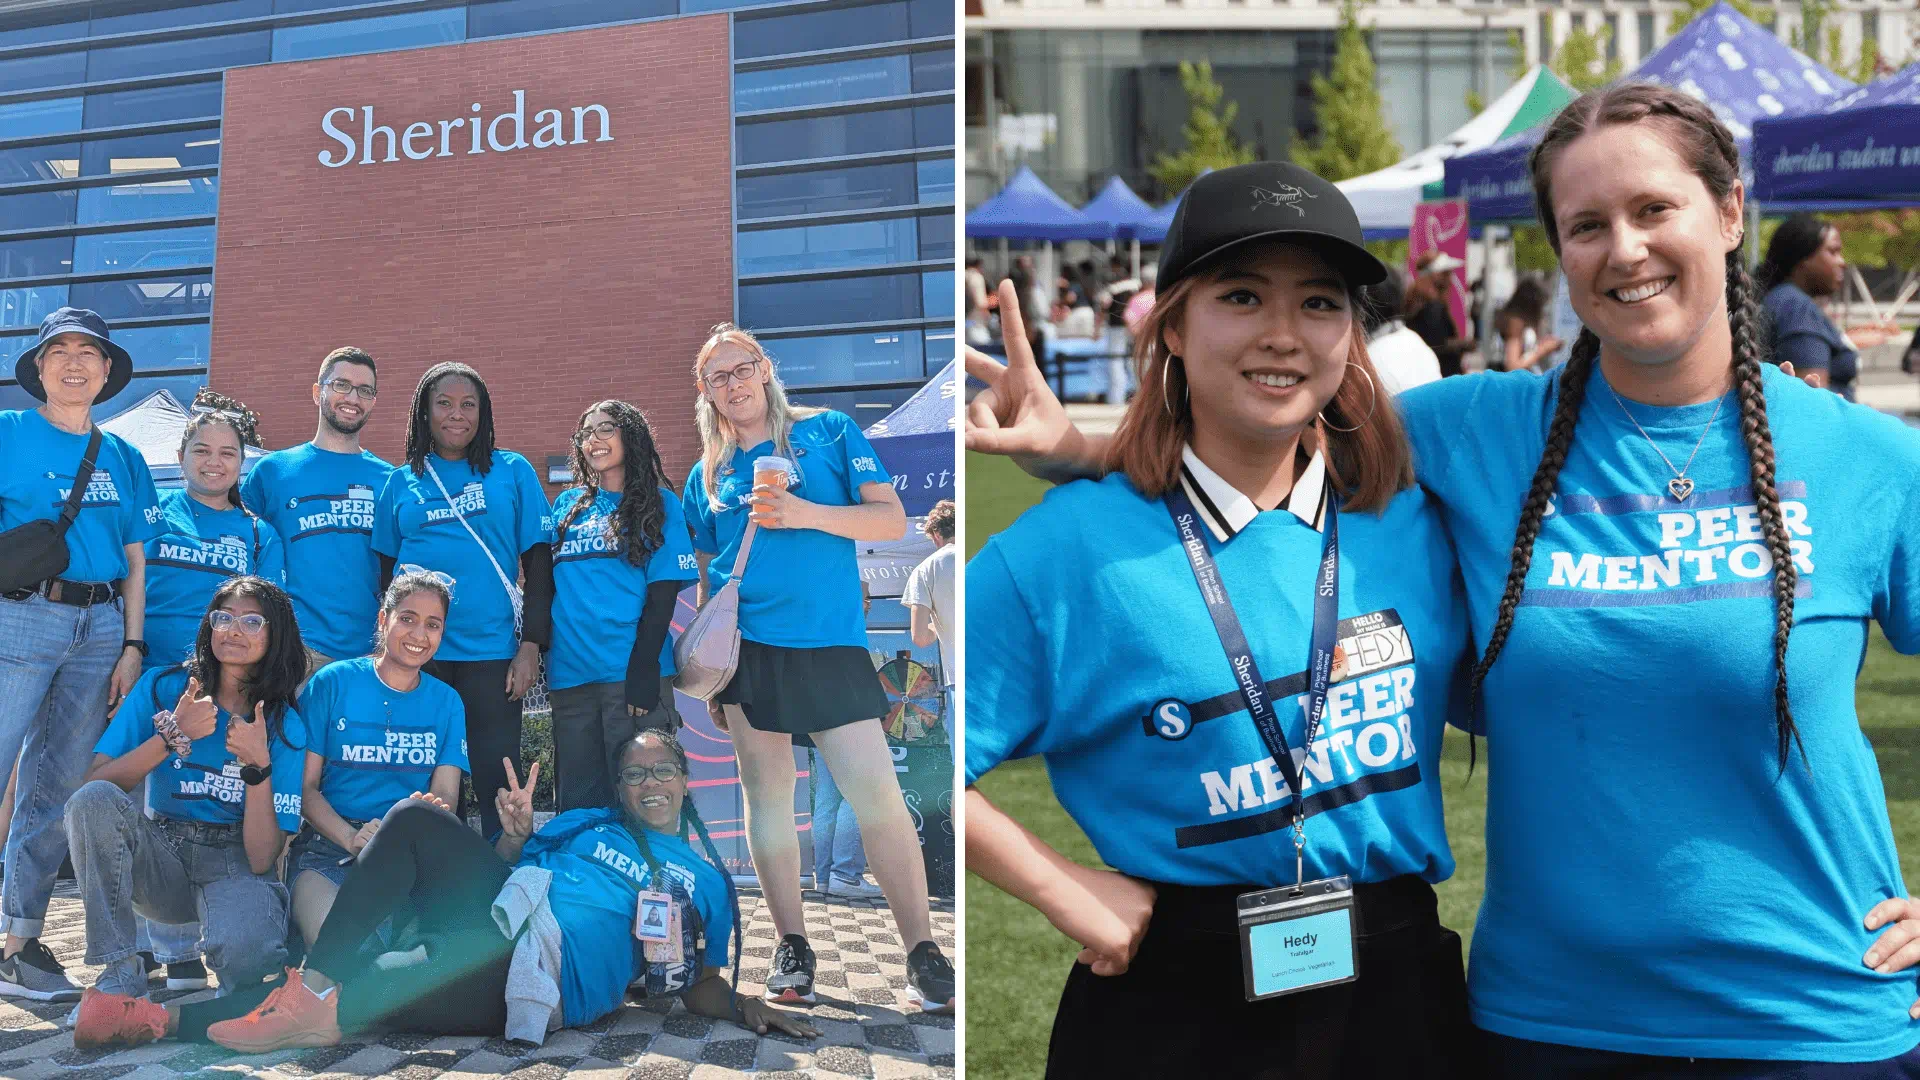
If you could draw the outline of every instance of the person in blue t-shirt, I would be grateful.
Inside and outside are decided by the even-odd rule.
[[[79,491],[78,509],[63,537],[66,566],[52,577],[30,581],[14,561],[29,553],[15,536],[0,548],[0,771],[12,771],[17,794],[6,839],[0,923],[7,940],[0,958],[0,996],[46,1001],[75,1000],[80,992],[39,937],[57,873],[66,855],[60,812],[86,770],[90,749],[137,680],[148,648],[143,638],[146,596],[144,543],[161,532],[161,512],[148,464],[132,444],[93,425],[92,408],[122,392],[132,377],[133,361],[125,349],[111,340],[107,323],[92,311],[62,307],[44,320],[36,342],[19,357],[13,373],[21,388],[45,404],[34,410],[0,411],[0,533],[62,518],[71,492]],[[83,487],[78,476],[94,435],[101,436]]]
[[[679,721],[670,680],[675,670],[669,629],[680,589],[697,577],[695,556],[678,495],[665,486],[666,472],[645,415],[628,402],[606,399],[585,411],[573,438],[572,471],[584,484],[561,492],[553,507],[554,638],[547,660],[552,708],[556,799],[559,811],[610,805],[614,798],[613,761],[620,750],[642,727],[674,732]]]
[[[1853,401],[1859,350],[1881,344],[1898,328],[1888,325],[1852,326],[1843,334],[1818,304],[1844,289],[1847,267],[1840,236],[1836,228],[1809,213],[1793,214],[1774,231],[1764,261],[1754,272],[1767,320],[1765,341],[1772,363],[1789,365],[1812,385],[1832,390]]]
[[[1920,1009],[1911,968],[1920,949],[1920,907],[1907,896],[1875,756],[1854,707],[1854,683],[1873,620],[1899,652],[1920,653],[1919,434],[1768,366],[1754,286],[1739,256],[1745,207],[1736,142],[1709,109],[1683,93],[1632,82],[1583,95],[1559,114],[1533,156],[1535,197],[1584,327],[1567,364],[1544,379],[1504,374],[1443,381],[1401,396],[1420,482],[1440,504],[1460,558],[1474,640],[1488,643],[1470,682],[1474,721],[1500,760],[1489,779],[1486,888],[1474,937],[1469,991],[1490,1077],[1661,1075],[1844,1080],[1912,1076],[1920,1066]],[[972,405],[969,447],[1085,462],[1097,454],[1033,374],[969,366],[996,385]]]
[[[241,576],[223,582],[209,604],[191,656],[185,663],[145,674],[96,746],[88,777],[66,806],[66,827],[86,915],[86,963],[105,967],[81,1000],[75,1045],[87,1047],[100,1020],[119,1016],[147,992],[147,975],[135,948],[135,914],[168,924],[201,923],[207,963],[225,987],[247,986],[280,971],[285,960],[286,892],[276,873],[286,839],[300,828],[300,771],[308,732],[293,702],[306,665],[292,604],[282,589],[260,577]]]
[[[458,802],[462,775],[469,769],[464,707],[454,690],[423,670],[440,646],[451,601],[447,586],[427,573],[415,572],[398,575],[387,589],[378,618],[375,656],[334,662],[313,675],[301,693],[300,710],[312,730],[304,765],[303,808],[307,826],[295,843],[290,874],[293,919],[310,945],[315,940],[352,861],[374,836],[388,811],[422,791],[450,806]]]
[[[969,621],[965,776],[968,868],[1038,909],[1082,948],[1056,1012],[1046,1075],[1138,1077],[1181,1075],[1199,1060],[1223,1077],[1469,1076],[1468,1024],[1459,937],[1438,922],[1433,885],[1453,875],[1438,773],[1451,686],[1465,666],[1467,637],[1457,565],[1436,504],[1413,484],[1411,449],[1367,359],[1360,288],[1386,278],[1339,189],[1293,164],[1260,163],[1211,172],[1189,190],[1163,250],[1155,305],[1137,333],[1141,390],[1107,452],[1113,475],[1060,487],[986,544],[965,570]],[[1355,942],[1314,961],[1357,970],[1358,981],[1249,1002],[1235,905],[1242,894],[1338,877],[1351,880],[1359,928]],[[971,786],[1004,760],[1043,754],[1055,793],[1113,871],[1073,864]],[[1321,718],[1308,722],[1315,626],[1323,626],[1330,667]],[[1243,630],[1218,631],[1196,572],[1226,597]],[[1312,201],[1307,212],[1244,199],[1249,188]],[[1264,734],[1249,701],[1272,701],[1282,747]],[[1015,367],[1033,368],[1018,325],[1004,335]],[[1189,566],[1189,549],[1211,552],[1212,568]]]
[[[419,567],[448,577],[453,603],[441,648],[426,670],[455,689],[463,701],[471,749],[473,789],[485,832],[498,828],[491,796],[506,783],[502,759],[521,760],[522,699],[539,674],[539,654],[551,641],[552,574],[549,505],[533,466],[520,454],[496,448],[491,397],[478,372],[464,364],[441,363],[426,371],[415,390],[406,436],[406,463],[391,472],[374,510],[374,548],[381,561],[381,581],[389,580],[396,568]],[[524,604],[516,581],[524,574]]]
[[[274,527],[286,544],[286,576],[309,655],[309,674],[338,658],[364,656],[370,651],[381,588],[378,562],[372,547],[374,504],[393,466],[360,447],[361,434],[373,410],[377,393],[376,360],[362,349],[346,345],[324,357],[311,393],[319,415],[315,435],[309,442],[265,455],[257,461],[240,488],[245,505]]]
[[[904,509],[871,444],[846,413],[791,405],[768,354],[749,332],[721,323],[697,353],[694,365],[702,456],[691,471],[681,496],[700,571],[699,604],[731,583],[738,591],[739,661],[733,677],[707,702],[711,719],[734,743],[747,810],[749,848],[779,938],[766,990],[769,1000],[813,1002],[815,962],[803,922],[798,834],[793,815],[796,744],[817,747],[858,820],[870,863],[908,948],[908,997],[928,1011],[948,1011],[953,1005],[953,970],[932,937],[921,843],[905,806],[882,725],[886,702],[869,651],[855,541],[897,540],[905,531]],[[736,582],[733,577],[743,546],[750,556]],[[764,468],[758,461],[770,456],[788,463]]]

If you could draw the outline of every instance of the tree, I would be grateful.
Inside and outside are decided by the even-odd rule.
[[[1375,68],[1364,31],[1359,24],[1357,0],[1343,0],[1331,77],[1314,76],[1312,83],[1319,140],[1310,145],[1295,139],[1289,153],[1293,161],[1329,181],[1338,181],[1384,169],[1402,158],[1402,150],[1384,118],[1383,101],[1375,83]]]
[[[1688,24],[1715,4],[1716,0],[1684,0],[1684,6],[1674,11],[1668,27],[1669,36],[1676,34]],[[1730,6],[1744,16],[1763,26],[1774,26],[1776,11],[1771,7],[1760,7],[1751,0],[1727,0]],[[1650,43],[1642,42],[1643,52],[1651,52]]]
[[[1148,171],[1168,194],[1176,194],[1185,190],[1193,180],[1206,171],[1250,163],[1255,157],[1253,150],[1243,145],[1231,130],[1239,107],[1232,101],[1222,103],[1224,89],[1213,77],[1210,63],[1204,61],[1197,65],[1182,61],[1179,67],[1180,79],[1189,103],[1190,116],[1183,128],[1186,146],[1179,154],[1160,153]]]
[[[1577,19],[1560,46],[1553,54],[1548,66],[1577,92],[1584,92],[1601,87],[1618,79],[1624,70],[1619,58],[1605,59],[1612,30],[1603,24],[1597,32],[1588,31]]]

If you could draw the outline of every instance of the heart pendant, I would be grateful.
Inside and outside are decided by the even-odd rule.
[[[1668,482],[1669,491],[1676,501],[1684,501],[1689,497],[1694,488],[1693,480],[1684,477],[1676,477]]]

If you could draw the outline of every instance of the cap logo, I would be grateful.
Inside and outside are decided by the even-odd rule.
[[[1255,200],[1253,209],[1257,210],[1263,205],[1290,207],[1304,218],[1304,207],[1300,204],[1302,199],[1317,199],[1317,196],[1293,185],[1280,185],[1276,191],[1258,187],[1250,188]]]

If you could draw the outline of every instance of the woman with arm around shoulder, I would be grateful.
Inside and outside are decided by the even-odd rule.
[[[1813,386],[1827,388],[1853,401],[1859,349],[1882,344],[1897,328],[1887,325],[1854,326],[1843,334],[1819,305],[1843,290],[1847,268],[1840,235],[1835,227],[1810,214],[1801,213],[1790,216],[1775,232],[1768,246],[1765,260],[1756,271],[1757,285],[1768,320],[1766,345],[1774,363],[1789,364]]]
[[[799,843],[792,811],[796,774],[792,747],[801,742],[817,747],[858,820],[869,861],[908,950],[908,997],[932,1012],[953,1008],[953,969],[932,938],[924,864],[880,722],[886,704],[868,650],[854,541],[896,539],[905,532],[905,511],[871,444],[845,413],[793,406],[760,343],[747,331],[721,323],[698,352],[694,365],[702,456],[686,482],[682,501],[702,570],[699,595],[702,603],[730,579],[743,543],[751,554],[739,584],[740,659],[734,678],[709,701],[709,714],[733,739],[746,801],[749,846],[779,938],[767,986],[769,1000],[813,1002],[814,956],[804,931],[799,880]]]

